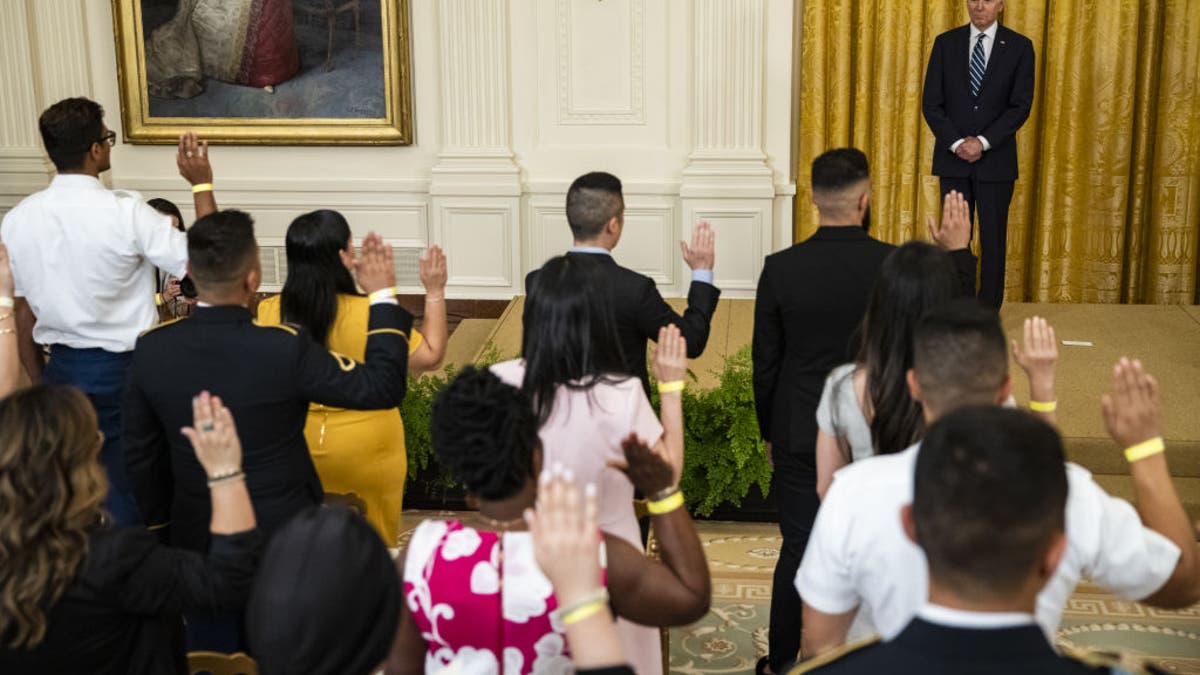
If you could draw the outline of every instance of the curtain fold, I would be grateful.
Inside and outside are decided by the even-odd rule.
[[[1200,245],[1200,4],[1187,0],[1153,0],[1097,3],[1091,0],[1010,1],[1001,22],[1032,39],[1037,56],[1037,88],[1031,116],[1017,136],[1020,171],[1009,216],[1006,299],[1010,301],[1197,303],[1197,264]],[[881,0],[804,0],[800,60],[800,102],[795,239],[807,238],[817,227],[808,184],[811,160],[829,148],[853,145],[867,152],[873,177],[872,233],[891,243],[926,237],[924,218],[940,209],[938,181],[930,172],[933,138],[921,115],[921,90],[929,51],[937,34],[968,22],[963,0],[913,0],[904,4]]]

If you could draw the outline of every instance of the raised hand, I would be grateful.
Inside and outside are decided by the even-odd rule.
[[[439,245],[434,245],[425,250],[419,258],[419,273],[421,281],[427,295],[435,295],[443,298],[448,276],[446,257]]]
[[[613,461],[608,463],[609,467],[622,471],[642,494],[650,497],[674,485],[674,470],[668,459],[644,443],[634,433],[621,442],[626,459],[624,463]]]
[[[197,458],[209,477],[234,473],[241,470],[242,449],[235,424],[231,413],[222,403],[219,397],[214,397],[205,391],[193,399],[193,427],[185,427],[181,429],[182,434],[191,442]]]
[[[12,298],[15,290],[15,285],[7,250],[6,245],[0,244],[0,297]],[[6,313],[1,308],[0,313]]]
[[[180,136],[178,145],[177,164],[180,175],[192,185],[212,183],[213,179],[213,172],[208,157],[208,141],[200,142],[195,132],[186,132]]]
[[[965,249],[969,246],[972,227],[969,206],[961,193],[952,190],[945,195],[942,213],[942,220],[940,227],[932,215],[927,216],[927,224],[931,238],[944,249],[951,250]]]
[[[355,262],[355,268],[357,280],[362,289],[368,294],[395,286],[395,273],[392,248],[386,245],[378,234],[371,232],[363,239],[362,252]]]
[[[1162,435],[1161,406],[1158,381],[1145,371],[1140,360],[1131,360],[1123,357],[1114,367],[1113,374],[1112,391],[1102,397],[1101,406],[1106,427],[1110,435],[1122,449]]]
[[[540,477],[536,509],[527,509],[524,514],[533,540],[535,559],[553,586],[559,607],[566,607],[579,602],[598,591],[601,586],[599,554],[600,534],[596,524],[597,507],[594,486],[590,485],[581,501],[577,485],[563,474],[560,466],[553,471],[544,471]]]
[[[713,269],[715,258],[715,233],[708,222],[702,221],[693,229],[691,247],[685,241],[680,241],[681,250],[685,263],[693,270],[709,270]]]
[[[1011,343],[1012,354],[1017,364],[1025,371],[1030,383],[1031,398],[1036,401],[1049,402],[1054,400],[1054,387],[1055,371],[1058,355],[1056,335],[1054,330],[1044,318],[1035,316],[1025,320],[1024,325],[1023,346],[1013,339]]]
[[[652,369],[654,376],[659,383],[673,382],[683,380],[687,372],[686,340],[674,323],[660,329],[659,337],[651,355]]]

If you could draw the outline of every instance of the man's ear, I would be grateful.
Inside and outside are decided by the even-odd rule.
[[[247,274],[245,278],[245,284],[247,289],[251,292],[257,292],[260,286],[262,273],[261,268],[261,263],[257,263]]]
[[[911,368],[906,371],[906,380],[910,396],[914,401],[919,402],[921,401],[921,392],[919,383],[915,375],[915,371]]]
[[[1053,576],[1064,556],[1067,545],[1067,538],[1065,533],[1060,532],[1055,535],[1053,543],[1047,548],[1040,563],[1039,575],[1044,583],[1048,583],[1049,579]]]
[[[919,546],[916,533],[915,522],[913,519],[912,504],[908,503],[901,507],[900,516],[903,528],[908,539]]]
[[[871,191],[869,187],[860,197],[858,207],[859,212],[865,212],[870,205],[871,195]]]
[[[1012,379],[1010,374],[1006,374],[997,395],[996,404],[1002,404],[1007,402],[1011,395],[1012,383]]]

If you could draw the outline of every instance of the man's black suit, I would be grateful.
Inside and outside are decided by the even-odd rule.
[[[205,389],[220,398],[232,412],[243,448],[243,468],[260,530],[267,536],[303,508],[323,502],[323,491],[305,442],[304,429],[310,401],[346,408],[383,409],[399,405],[406,391],[408,339],[413,317],[396,304],[372,304],[364,364],[327,351],[303,330],[290,326],[258,326],[247,309],[235,306],[199,307],[191,317],[153,328],[137,340],[124,407],[126,457],[140,507],[150,525],[170,524],[171,544],[202,552],[208,548],[211,507],[205,473],[180,429],[192,424],[192,398]]]
[[[956,628],[928,622],[918,618],[913,620],[894,640],[847,647],[800,664],[788,671],[788,675],[875,675],[880,673],[923,675],[942,673],[961,675],[1007,675],[1017,673],[1032,675],[1098,675],[1124,671],[1103,664],[1116,665],[1116,659],[1102,654],[1091,655],[1094,665],[1056,653],[1038,626],[1032,624],[998,629]]]
[[[617,264],[611,255],[600,253],[570,252],[568,256],[588,256],[599,261],[612,297],[619,341],[628,374],[639,377],[648,396],[650,392],[647,370],[647,340],[657,340],[660,328],[672,324],[677,325],[686,341],[688,358],[697,358],[703,353],[709,334],[711,321],[721,293],[714,285],[694,280],[689,288],[688,305],[681,317],[665,302],[651,278]],[[539,270],[534,270],[526,276],[525,285],[527,292]]]
[[[925,119],[935,137],[932,172],[941,178],[942,196],[953,189],[963,193],[971,207],[972,219],[977,208],[979,213],[981,248],[980,300],[998,309],[1003,301],[1008,211],[1018,173],[1016,133],[1029,116],[1034,96],[1035,78],[1035,58],[1032,42],[1025,36],[999,25],[978,95],[972,95],[970,80],[971,26],[967,25],[947,31],[936,38],[931,53],[924,84],[922,108]],[[973,136],[983,136],[991,146],[974,164],[960,158],[949,149],[956,141]]]
[[[772,444],[774,466],[771,492],[777,504],[783,544],[775,571],[770,615],[769,652],[774,672],[795,658],[800,642],[801,604],[793,583],[819,506],[816,490],[815,444],[818,428],[815,415],[827,375],[834,367],[855,358],[852,338],[864,315],[880,266],[895,246],[873,239],[857,226],[825,226],[803,242],[767,257],[758,283],[752,351],[755,404],[761,436]],[[950,252],[965,292],[973,291],[976,261],[967,248]]]

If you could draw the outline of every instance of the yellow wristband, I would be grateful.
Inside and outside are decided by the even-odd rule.
[[[669,513],[681,507],[684,503],[684,496],[681,491],[677,491],[672,494],[660,500],[656,501],[647,502],[646,506],[648,511],[651,515],[661,515]]]
[[[562,621],[564,625],[570,625],[579,622],[600,612],[605,606],[605,601],[601,600],[597,600],[574,609],[562,617]]]
[[[1125,455],[1128,462],[1132,463],[1166,451],[1163,437],[1156,437],[1129,447],[1125,451]]]
[[[395,297],[397,294],[397,289],[394,287],[387,288],[378,290],[369,294],[369,302],[372,303],[389,298]]]
[[[1037,412],[1055,412],[1057,405],[1056,401],[1043,402],[1030,400],[1029,405],[1030,410]]]
[[[685,388],[685,382],[682,380],[677,380],[675,381],[659,383],[657,387],[660,394],[667,393],[682,392]]]
[[[155,296],[155,302],[156,306],[160,306],[163,304],[163,300],[162,295],[161,293],[156,293]]]
[[[213,183],[202,183],[200,184],[196,184],[192,186],[192,192],[195,194],[207,191],[213,191]]]

